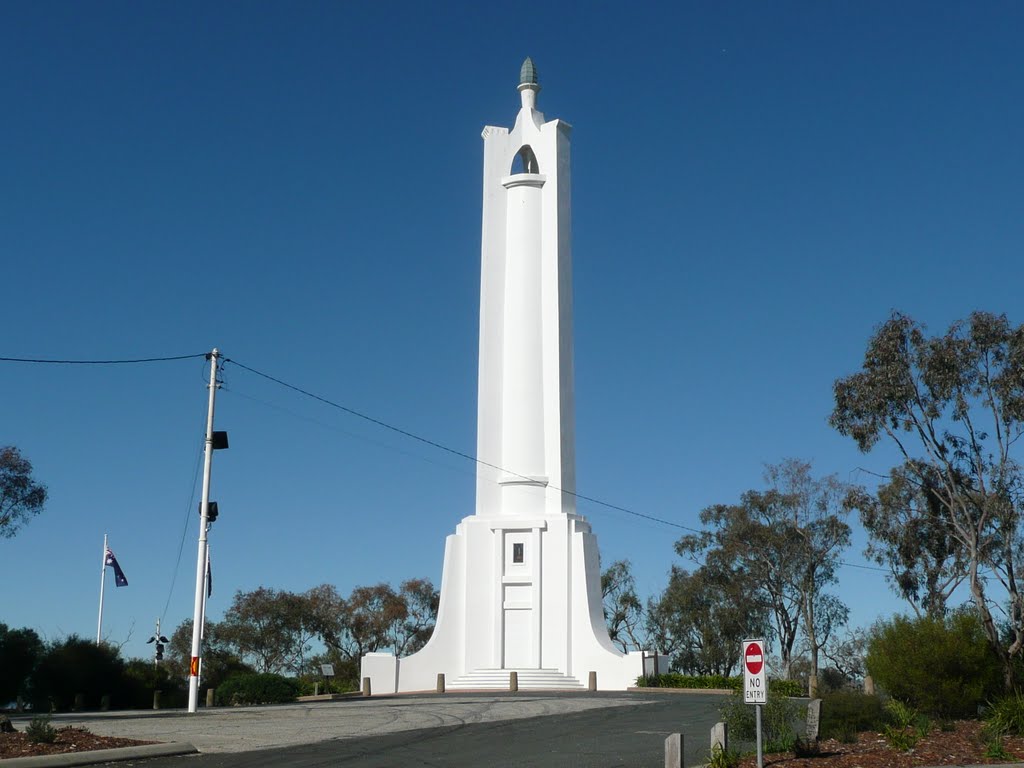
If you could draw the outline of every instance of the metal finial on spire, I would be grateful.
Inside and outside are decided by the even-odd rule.
[[[523,63],[520,72],[520,85],[535,84],[539,84],[537,69],[534,64],[531,57],[527,56]]]

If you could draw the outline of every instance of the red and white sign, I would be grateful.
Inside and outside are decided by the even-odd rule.
[[[747,670],[751,675],[756,675],[761,672],[763,665],[763,652],[761,644],[756,641],[751,641],[746,646],[744,650],[744,663]]]
[[[744,702],[750,704],[767,704],[767,683],[764,656],[765,642],[761,639],[750,639],[742,641],[742,653],[741,657],[744,673]]]

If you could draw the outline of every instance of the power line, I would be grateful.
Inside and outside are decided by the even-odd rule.
[[[83,365],[103,365],[136,364],[157,362],[174,361],[204,357],[209,353],[200,353],[198,354],[132,359],[106,360],[71,360],[0,357],[0,362],[8,362],[42,364]]]
[[[203,443],[197,443],[194,472],[190,495],[186,510],[183,527],[175,564],[172,570],[172,578],[164,608],[161,614],[161,622],[165,619],[174,591],[183,550],[192,518],[194,501],[202,460]],[[205,413],[202,419],[205,423]]]
[[[398,427],[316,394],[232,359],[224,358],[225,364],[231,363],[249,372],[322,403],[414,440],[489,468],[524,479],[529,479],[524,476],[466,453]],[[704,533],[704,531],[672,521],[643,513],[593,497],[549,485],[548,488],[571,496],[580,501],[584,501],[639,518],[693,533]],[[841,565],[887,573],[885,569],[873,566],[855,564],[841,561]]]
[[[489,462],[472,455],[416,434],[306,390],[229,358],[224,359],[225,364],[231,363],[245,370],[332,407],[409,438],[491,469],[526,480],[532,479],[526,476]],[[590,502],[607,508],[690,532],[701,533],[700,530],[671,521],[642,513],[552,485],[547,485],[549,489],[569,495],[577,499]]]

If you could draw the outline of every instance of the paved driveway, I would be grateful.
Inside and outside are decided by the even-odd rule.
[[[271,766],[431,766],[435,768],[527,766],[662,766],[664,739],[672,732],[684,733],[686,766],[706,762],[710,728],[717,719],[720,696],[701,694],[576,693],[570,694],[513,694],[456,694],[353,699],[339,702],[209,710],[190,715],[180,712],[139,713],[60,717],[61,721],[84,725],[96,733],[169,741],[190,741],[200,749],[201,755],[132,762],[151,768],[170,766],[212,767]]]

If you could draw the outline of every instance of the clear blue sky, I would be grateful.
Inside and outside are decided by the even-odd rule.
[[[697,3],[450,4],[392,3],[9,2],[0,6],[1,140],[0,256],[4,321],[0,357],[124,358],[201,353],[217,345],[227,356],[460,451],[474,453],[482,125],[511,125],[518,108],[517,77],[523,56],[533,56],[542,81],[539,108],[572,124],[578,491],[644,513],[694,526],[701,509],[759,485],[763,464],[794,455],[852,481],[891,465],[892,454],[864,456],[827,426],[832,381],[858,368],[871,329],[897,307],[939,331],[976,308],[1006,313],[1019,324],[1024,254],[1024,6],[1017,2]],[[97,369],[0,364],[0,444],[19,445],[51,492],[46,511],[13,540],[0,540],[4,588],[0,622],[35,627],[49,638],[95,632],[101,540],[107,532],[131,586],[107,593],[105,633],[139,656],[177,576],[164,627],[191,615],[198,515],[189,505],[207,401],[202,360]],[[222,511],[211,536],[216,587],[209,614],[218,619],[236,589],[352,586],[424,576],[440,582],[444,538],[474,507],[473,465],[301,398],[229,364],[216,422],[231,433],[231,449],[215,456],[213,491]],[[678,530],[585,504],[606,561],[629,558],[645,595],[663,588]],[[839,589],[859,625],[902,608],[879,574],[846,568]],[[847,559],[862,563],[860,534]]]

